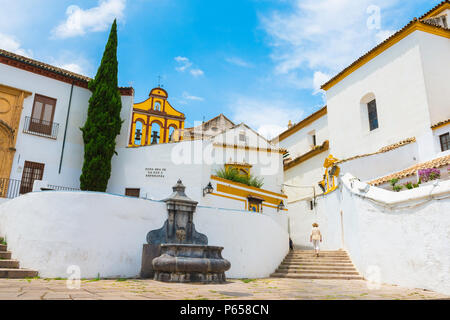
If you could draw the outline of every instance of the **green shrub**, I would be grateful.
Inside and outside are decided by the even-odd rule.
[[[215,174],[217,176],[224,179],[240,183],[250,186],[258,188],[261,188],[263,185],[263,178],[257,177],[250,174],[248,176],[246,175],[240,174],[238,170],[235,168],[223,168],[216,171]]]

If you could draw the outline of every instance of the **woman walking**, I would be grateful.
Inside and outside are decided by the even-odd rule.
[[[318,227],[319,226],[317,223],[313,223],[313,227],[312,232],[310,236],[310,242],[312,242],[314,247],[316,257],[318,257],[320,248],[319,247],[320,242],[322,242],[322,236],[320,231]]]

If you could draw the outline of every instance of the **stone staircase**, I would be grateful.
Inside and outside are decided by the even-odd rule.
[[[19,268],[19,261],[11,259],[11,252],[7,251],[7,245],[0,244],[0,278],[26,278],[30,277],[30,278],[38,276],[38,272],[33,270],[27,269],[23,269]],[[3,238],[0,238],[0,243],[3,243]]]
[[[290,251],[276,271],[270,276],[281,278],[314,279],[355,280],[363,280],[363,278],[356,269],[346,251],[342,250],[332,251],[320,251],[319,257],[316,257],[313,250],[295,250]]]

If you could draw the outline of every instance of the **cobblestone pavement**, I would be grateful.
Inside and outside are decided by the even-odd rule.
[[[367,281],[359,280],[313,280],[268,278],[262,279],[228,280],[227,284],[213,285],[166,283],[149,280],[128,279],[108,280],[81,280],[80,289],[67,289],[66,280],[46,279],[0,279],[0,300],[11,299],[39,300],[62,299],[99,299],[103,300],[120,299],[170,299],[175,300],[238,299],[313,299],[328,300],[351,299],[450,299],[450,297],[430,291],[418,289],[410,289],[389,285],[383,285],[375,289],[369,289]]]

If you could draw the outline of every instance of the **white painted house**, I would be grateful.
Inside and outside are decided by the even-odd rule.
[[[346,249],[355,265],[364,276],[376,282],[391,283],[417,288],[426,288],[449,294],[448,264],[450,257],[448,247],[450,176],[450,31],[449,27],[450,1],[444,1],[421,17],[413,20],[403,28],[362,56],[322,86],[326,94],[327,106],[289,128],[278,137],[279,146],[288,150],[284,165],[285,190],[288,198],[290,236],[297,248],[310,249],[311,223],[318,222],[324,237],[322,248],[326,250]],[[390,180],[397,179],[399,184],[417,182],[419,169],[439,169],[440,179],[425,182],[409,191],[403,184],[400,192],[394,192]],[[324,163],[327,156],[334,157],[333,164],[339,177],[336,188],[319,191],[317,187],[325,172]]]
[[[450,155],[450,83],[449,79],[450,61],[450,32],[448,23],[449,1],[444,1],[417,20],[416,18],[403,28],[362,56],[327,82],[322,87],[326,94],[327,106],[289,128],[278,136],[279,145],[289,151],[289,158],[285,160],[285,183],[300,186],[314,186],[317,190],[317,183],[322,180],[324,160],[329,153],[336,157],[342,173],[349,172],[364,181],[370,181],[402,170],[415,165]],[[285,187],[291,202],[312,195],[306,189]],[[329,140],[329,146],[322,145],[325,140]],[[450,164],[447,160],[439,164]]]
[[[1,184],[0,188],[2,196],[15,196],[32,191],[34,180],[46,180],[52,185],[75,188],[79,188],[79,179],[83,162],[84,148],[80,127],[84,125],[87,115],[88,103],[91,93],[87,88],[89,78],[34,60],[5,51],[0,49],[0,132],[1,140],[0,157],[3,161],[0,173]],[[121,117],[128,124],[133,103],[133,88],[119,88],[122,98],[122,110]],[[124,126],[117,140],[118,147],[127,145],[128,133],[128,126]]]

